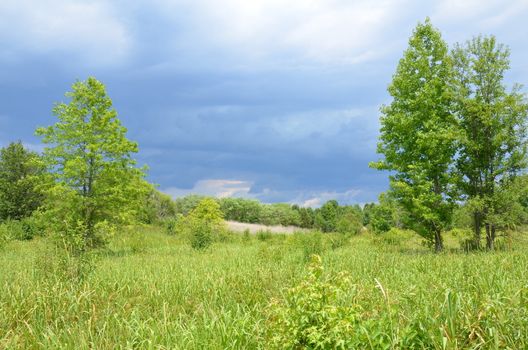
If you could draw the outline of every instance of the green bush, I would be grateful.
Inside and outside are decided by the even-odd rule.
[[[382,233],[376,236],[375,240],[383,245],[394,246],[399,247],[412,239],[413,235],[412,231],[395,228],[391,228],[388,232]]]
[[[280,349],[343,349],[354,348],[360,344],[353,344],[353,335],[360,316],[360,311],[358,305],[349,303],[346,299],[346,292],[352,287],[349,278],[344,274],[324,278],[321,258],[317,255],[312,255],[307,276],[299,285],[288,290],[283,300],[272,300],[269,309],[269,344],[271,348]]]
[[[478,250],[481,248],[478,243],[474,236],[473,232],[469,229],[456,228],[447,232],[457,239],[461,250],[468,252]]]
[[[177,232],[178,226],[178,222],[184,217],[180,214],[177,215],[177,216],[169,218],[164,221],[164,225],[166,233],[169,235],[175,235]]]
[[[31,217],[27,217],[20,220],[8,220],[1,224],[0,223],[1,229],[6,240],[29,240],[38,235],[42,235],[44,231],[41,224],[35,218]]]
[[[61,247],[55,243],[53,244],[48,244],[44,249],[40,251],[35,261],[35,271],[37,275],[44,280],[50,282],[78,283],[84,280],[94,271],[96,266],[95,262],[96,256],[92,253],[75,254],[69,247]],[[71,244],[64,242],[65,246]]]
[[[188,237],[191,247],[197,250],[203,250],[209,247],[213,242],[225,239],[226,227],[223,218],[223,214],[220,209],[218,202],[213,199],[205,198],[193,209],[191,211],[188,216],[179,220],[176,226],[176,230],[182,232],[184,236]]]
[[[47,238],[45,247],[36,258],[36,271],[40,276],[46,280],[75,283],[85,280],[95,269],[95,255],[93,250],[89,249],[88,243],[84,238],[85,226],[80,222],[75,223],[69,223],[64,225],[64,230],[60,232],[54,232],[51,236]]]
[[[202,225],[197,225],[193,227],[193,234],[191,235],[190,242],[192,248],[198,250],[202,250],[208,248],[213,242],[213,233],[211,229],[208,225],[200,224]]]

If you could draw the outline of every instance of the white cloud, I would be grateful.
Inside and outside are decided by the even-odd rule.
[[[185,189],[173,187],[162,189],[162,192],[166,193],[175,198],[182,197],[187,195],[194,194],[218,197],[218,198],[231,197],[247,197],[251,189],[252,183],[247,181],[218,179],[209,179],[205,180],[201,180],[196,182],[193,188],[189,189]]]
[[[466,0],[462,1],[458,0],[446,0],[437,2],[432,18],[441,22],[455,22],[472,20],[472,24],[485,29],[503,24],[510,18],[523,13],[528,7],[528,0],[522,0],[506,1],[498,0]]]
[[[286,2],[282,0],[225,0],[220,2],[215,0],[172,1],[166,0],[158,0],[154,2],[168,15],[180,16],[182,8],[190,15],[185,32],[209,46],[222,48],[236,56],[243,56],[242,60],[248,64],[253,61],[264,60],[268,62],[272,59],[300,64],[311,62],[329,64],[351,64],[370,60],[386,53],[387,49],[391,45],[381,44],[394,20],[398,19],[398,14],[406,9],[407,0],[386,0],[378,1],[360,0],[354,1],[332,0],[293,0]],[[176,45],[184,45],[180,40]]]
[[[249,198],[258,199],[264,203],[275,202],[285,202],[293,204],[297,204],[306,207],[319,207],[329,200],[335,199],[341,204],[357,203],[356,197],[363,192],[358,189],[350,189],[342,192],[336,191],[302,190],[291,190],[281,191],[265,188],[260,193],[252,192],[253,182],[240,180],[210,179],[197,181],[191,189],[186,189],[175,187],[162,188],[161,191],[175,198],[193,194],[217,197],[217,198],[236,197]]]
[[[1,0],[0,5],[0,38],[5,42],[0,50],[0,57],[15,59],[19,54],[28,52],[33,53],[46,54],[56,52],[63,54],[70,55],[89,66],[109,65],[122,62],[128,55],[132,45],[132,41],[125,25],[118,17],[107,1],[31,0]]]
[[[362,191],[358,189],[351,189],[343,192],[333,191],[327,191],[302,193],[294,200],[292,202],[299,204],[304,207],[320,207],[326,202],[330,200],[337,200],[341,204],[348,204],[356,202],[357,195],[361,195]]]

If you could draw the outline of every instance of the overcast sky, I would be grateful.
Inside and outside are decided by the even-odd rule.
[[[174,196],[196,193],[212,195],[254,197],[266,202],[291,202],[315,206],[333,197],[344,204],[374,201],[387,187],[387,174],[369,169],[368,162],[378,158],[375,151],[379,125],[379,106],[390,101],[386,90],[413,28],[428,15],[450,45],[480,34],[493,34],[511,49],[511,69],[507,77],[508,82],[528,83],[528,0],[513,1],[461,0],[434,1],[270,0],[135,0],[98,1],[45,0],[0,0],[0,146],[19,139],[34,150],[42,149],[39,139],[33,136],[34,128],[56,122],[50,111],[54,102],[65,101],[64,94],[75,80],[94,76],[104,82],[130,138],[140,143],[139,163],[150,166],[149,180],[160,185],[160,189]]]

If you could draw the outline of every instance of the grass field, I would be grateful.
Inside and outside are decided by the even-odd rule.
[[[131,229],[114,237],[108,249],[97,254],[94,270],[81,282],[53,276],[54,257],[45,239],[9,242],[0,253],[0,348],[11,349],[120,349],[266,349],[271,347],[273,335],[280,331],[273,306],[284,301],[288,289],[298,285],[306,278],[309,254],[320,253],[326,277],[344,271],[348,273],[348,281],[334,307],[354,307],[356,313],[355,328],[345,336],[358,341],[362,348],[511,349],[528,349],[528,246],[523,243],[513,251],[467,254],[456,251],[435,256],[411,237],[398,242],[381,240],[366,234],[345,241],[331,235],[296,234],[292,235],[232,235],[204,252],[194,251],[181,237],[165,235],[160,229],[146,227]],[[292,311],[292,319],[298,316]]]

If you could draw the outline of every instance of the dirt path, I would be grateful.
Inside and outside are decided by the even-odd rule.
[[[292,226],[269,226],[258,224],[243,223],[232,221],[226,221],[228,226],[229,230],[237,232],[242,232],[247,229],[251,233],[256,233],[260,231],[269,231],[275,233],[285,233],[290,234],[297,231],[306,231],[306,230],[298,227]]]

